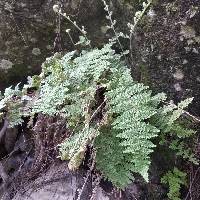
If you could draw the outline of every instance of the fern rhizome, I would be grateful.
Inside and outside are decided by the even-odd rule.
[[[188,137],[194,133],[180,126],[177,121],[183,112],[192,99],[188,99],[182,102],[177,106],[165,103],[166,99],[166,95],[161,93],[154,96],[148,86],[133,81],[130,71],[122,60],[120,55],[116,54],[110,42],[101,49],[84,50],[79,54],[75,51],[68,53],[64,56],[57,54],[47,60],[42,66],[42,71],[40,75],[29,78],[28,84],[24,86],[22,90],[17,87],[14,89],[8,88],[2,97],[0,102],[1,116],[8,120],[10,127],[14,126],[23,122],[23,117],[32,116],[39,113],[51,116],[58,116],[67,119],[66,129],[71,130],[71,134],[63,143],[59,145],[60,159],[69,161],[68,165],[70,169],[74,170],[78,169],[85,157],[85,153],[89,147],[94,153],[92,155],[97,170],[117,187],[122,189],[133,180],[133,174],[138,173],[148,182],[148,171],[151,163],[150,156],[156,146],[151,140],[157,137],[163,138],[168,134],[181,135],[180,130],[184,130],[184,137]],[[29,95],[28,90],[34,88],[34,95]]]

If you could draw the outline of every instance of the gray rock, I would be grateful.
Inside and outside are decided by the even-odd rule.
[[[200,84],[198,81],[200,70],[200,65],[199,54],[200,46],[198,40],[200,33],[199,23],[200,21],[200,1],[192,0],[179,0],[175,2],[171,2],[166,0],[155,4],[154,9],[156,16],[153,21],[147,17],[141,26],[139,26],[136,31],[136,38],[134,38],[133,53],[134,51],[133,75],[135,66],[139,66],[141,70],[141,78],[140,80],[151,86],[154,90],[167,93],[169,97],[177,102],[188,97],[194,97],[193,103],[190,107],[192,112],[196,115],[200,115],[200,100],[199,96],[200,92]],[[137,40],[139,36],[140,40]],[[193,11],[191,15],[191,10]],[[154,47],[152,51],[152,46]]]
[[[5,71],[11,68],[12,68],[13,64],[12,62],[8,60],[2,59],[0,63],[0,68],[1,70],[5,70]]]
[[[45,200],[57,199],[62,200],[72,200],[77,199],[78,195],[78,192],[82,187],[84,183],[84,179],[80,172],[74,173],[68,171],[66,162],[61,163],[63,164],[57,164],[50,167],[50,168],[46,173],[42,175],[33,182],[31,182],[25,186],[24,191],[26,191],[22,194],[20,190],[14,197],[13,200],[36,200],[40,199]],[[95,200],[108,200],[110,199],[99,186],[96,191],[96,193]],[[82,195],[81,200],[86,200],[90,199],[89,193],[90,194],[91,194],[90,187],[85,187],[84,195]]]
[[[54,41],[56,37],[55,29],[57,29],[58,23],[58,16],[53,11],[53,5],[61,1],[43,0],[19,0],[15,1],[9,0],[1,0],[0,3],[0,77],[0,91],[6,87],[26,80],[27,75],[35,74],[40,72],[40,67],[45,58],[51,56],[54,52]],[[99,21],[101,21],[104,17],[103,15],[99,17],[102,10],[100,1],[92,0],[86,0],[82,1],[76,0],[71,1],[63,0],[62,6],[63,6],[62,10],[68,15],[73,16],[72,19],[76,21],[81,25],[85,25],[88,31],[92,36],[94,32],[98,32],[98,28],[100,29]],[[67,27],[73,29],[73,36],[75,41],[77,41],[79,33],[65,20],[61,19],[61,23],[62,51],[70,51],[73,47],[65,31]],[[102,33],[93,35],[94,38]]]

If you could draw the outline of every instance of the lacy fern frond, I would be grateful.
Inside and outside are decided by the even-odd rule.
[[[96,139],[94,144],[97,151],[96,156],[96,165],[97,169],[101,171],[103,175],[117,187],[120,188],[125,188],[128,184],[132,182],[133,178],[132,172],[134,168],[134,164],[131,162],[132,158],[132,155],[123,153],[124,149],[125,148],[120,145],[121,140],[116,136],[120,133],[119,132],[115,130],[108,126],[108,127],[105,126],[100,129],[101,133]]]
[[[192,102],[193,98],[189,98],[185,100],[180,102],[178,105],[171,103],[162,107],[160,107],[157,113],[154,117],[152,123],[153,123],[160,128],[163,133],[169,133],[175,131],[176,131],[176,130],[175,126],[177,121],[184,112],[184,109]],[[177,127],[177,131],[178,131],[180,130],[180,124],[178,129]],[[180,132],[179,132],[179,136],[180,136]]]
[[[68,165],[71,170],[73,170],[78,169],[84,158],[85,152],[87,149],[87,145],[90,144],[94,137],[95,138],[98,134],[98,130],[97,130],[93,128],[85,127],[82,131],[75,133],[75,134],[60,145],[60,156],[62,160],[69,160],[69,164]]]
[[[183,172],[176,168],[175,167],[172,171],[168,171],[163,177],[161,180],[162,183],[167,184],[169,185],[169,189],[168,196],[170,200],[181,200],[180,195],[180,190],[182,185],[186,185],[186,176],[187,174]]]
[[[194,152],[193,154],[192,149],[187,146],[184,141],[180,141],[180,139],[175,139],[171,141],[169,148],[175,151],[177,156],[181,156],[183,159],[187,160],[196,165],[200,164],[199,163],[198,159],[196,158]]]
[[[119,133],[115,136],[120,139],[120,146],[123,146],[122,151],[125,157],[127,156],[130,158],[129,163],[131,163],[132,168],[127,169],[127,170],[141,174],[146,181],[148,181],[148,171],[150,163],[150,159],[149,155],[153,152],[153,147],[156,147],[151,141],[151,139],[157,136],[160,130],[158,129],[147,122],[147,120],[157,113],[157,107],[152,105],[158,105],[153,101],[159,99],[159,96],[153,98],[152,93],[147,87],[141,84],[133,82],[130,74],[128,69],[121,66],[119,70],[115,72],[115,76],[118,72],[121,76],[116,83],[115,79],[113,84],[111,81],[112,89],[105,94],[108,100],[108,110],[113,116],[112,128]],[[161,95],[160,102],[164,97]],[[126,77],[126,81],[124,81],[124,77]]]
[[[184,109],[192,102],[193,98],[189,98],[187,99],[182,101],[176,105],[172,103],[165,105],[158,110],[157,114],[153,116],[151,120],[152,124],[153,124],[161,130],[160,139],[161,143],[166,145],[174,151],[176,152],[176,155],[181,157],[186,160],[195,164],[199,163],[198,159],[196,159],[194,153],[193,153],[191,148],[187,145],[187,137],[189,141],[191,136],[194,136],[196,132],[193,130],[189,128],[184,124],[179,122],[179,119],[184,112],[185,112]],[[171,141],[169,145],[169,142],[169,137],[171,137]]]
[[[22,118],[23,114],[22,106],[23,104],[21,97],[22,97],[22,93],[20,89],[18,84],[13,90],[11,87],[5,89],[4,95],[0,101],[0,112],[2,112],[1,116],[3,120],[3,113],[2,111],[4,111],[5,114],[6,112],[6,116],[5,116],[9,123],[9,127],[13,127],[17,125],[22,124],[23,120]]]

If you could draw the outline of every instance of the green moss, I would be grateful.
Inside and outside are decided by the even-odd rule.
[[[0,76],[0,82],[1,88],[5,88],[7,86],[11,85],[15,85],[15,84],[20,82],[26,79],[27,75],[29,71],[29,70],[26,65],[20,64],[15,64],[17,65],[13,65],[13,67],[7,71],[1,71]]]
[[[122,6],[123,5],[127,6],[132,9],[134,8],[138,9],[138,8],[140,4],[140,0],[119,0],[119,2]]]
[[[150,85],[151,81],[150,80],[149,72],[148,71],[147,66],[146,66],[143,64],[141,64],[140,67],[141,80],[140,81],[146,85]]]

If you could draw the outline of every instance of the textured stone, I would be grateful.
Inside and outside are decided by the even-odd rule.
[[[130,64],[134,75],[136,66],[141,69],[141,78],[140,80],[151,86],[154,90],[167,93],[170,99],[177,101],[188,97],[195,96],[194,101],[191,107],[192,114],[200,115],[200,61],[199,57],[200,43],[200,0],[179,0],[175,1],[167,0],[163,0],[154,5],[148,12],[147,15],[135,32],[132,44],[134,62]],[[113,35],[113,32],[105,28],[108,22],[105,18],[105,13],[101,1],[93,0],[54,1],[50,0],[0,0],[0,90],[11,84],[25,81],[27,75],[38,73],[42,62],[54,52],[54,42],[56,35],[58,18],[53,11],[53,5],[62,2],[64,12],[69,15],[81,25],[85,26],[93,45],[99,47]],[[72,198],[77,188],[76,183],[83,183],[82,177],[77,178],[73,174],[69,180],[66,172],[65,182],[63,183],[61,178],[58,182],[53,181],[49,191],[49,185],[45,185],[41,188],[31,189],[31,185],[27,186],[27,193],[36,199],[46,196],[50,199],[55,199],[52,194],[59,195],[62,200],[62,195]],[[133,2],[133,0],[111,0],[109,5],[114,14],[113,18],[117,20],[117,24],[116,30],[128,33],[127,22],[133,22],[134,13],[138,8]],[[69,51],[73,49],[73,45],[65,32],[66,29],[72,29],[71,33],[75,42],[77,42],[79,33],[75,30],[73,26],[65,20],[61,18],[61,29],[62,47],[63,51]],[[129,190],[130,198],[134,199],[134,195],[139,195],[141,192],[137,185],[133,185]],[[108,198],[100,188],[98,193],[101,198]],[[159,194],[163,191],[155,184],[153,190],[160,190]],[[15,198],[19,200],[24,198],[18,193]],[[63,185],[69,189],[63,191]],[[160,197],[155,199],[164,199],[161,193]],[[58,185],[60,190],[55,194]],[[130,47],[125,42],[125,48]],[[151,175],[155,175],[155,168]],[[44,176],[42,178],[48,180],[48,177]],[[36,180],[41,183],[40,179]]]
[[[200,1],[196,0],[183,0],[173,1],[165,0],[158,3],[153,7],[156,16],[153,20],[148,18],[138,28],[135,35],[133,49],[134,54],[133,73],[134,75],[134,66],[142,66],[141,81],[148,79],[147,84],[158,91],[167,93],[169,97],[177,102],[188,97],[194,97],[194,101],[190,107],[190,111],[196,115],[200,115],[200,100],[199,96],[200,92],[200,83],[197,81],[200,73],[200,65],[199,54],[200,46],[198,40],[200,36],[200,30],[199,26],[200,20]]]
[[[82,187],[84,183],[84,179],[82,174],[80,173],[74,173],[70,172],[67,168],[67,164],[65,163],[61,163],[63,164],[56,164],[50,167],[48,171],[34,181],[27,184],[24,189],[25,191],[24,193],[20,193],[23,191],[19,191],[13,198],[13,200],[30,200],[28,199],[36,200],[40,199],[45,200],[57,199],[62,200],[72,200],[77,199],[79,192]],[[108,200],[110,199],[108,195],[101,189],[103,188],[98,187],[95,194],[95,200]],[[91,192],[91,188],[86,186],[85,188],[84,186],[84,190],[82,193],[81,200],[86,200],[90,199]],[[5,196],[4,195],[3,200],[7,200]]]
[[[8,60],[2,59],[0,63],[0,69],[3,70],[7,71],[8,69],[12,68],[13,64],[13,63]]]
[[[72,17],[73,20],[78,20],[79,25],[85,25],[91,35],[96,31],[100,30],[99,22],[104,18],[104,14],[99,17],[102,10],[101,1],[91,0],[75,0],[71,1],[65,0],[61,1],[43,0],[1,0],[0,3],[0,77],[0,91],[6,87],[26,80],[27,75],[39,73],[41,65],[45,58],[52,55],[54,52],[54,42],[56,35],[55,29],[57,29],[58,21],[58,16],[53,11],[53,5],[62,2],[62,10]],[[69,39],[64,31],[67,27],[73,28],[73,36],[75,41],[77,41],[79,33],[65,20],[61,19],[61,23],[62,51],[70,51],[73,47]],[[95,37],[102,34],[97,33]]]

